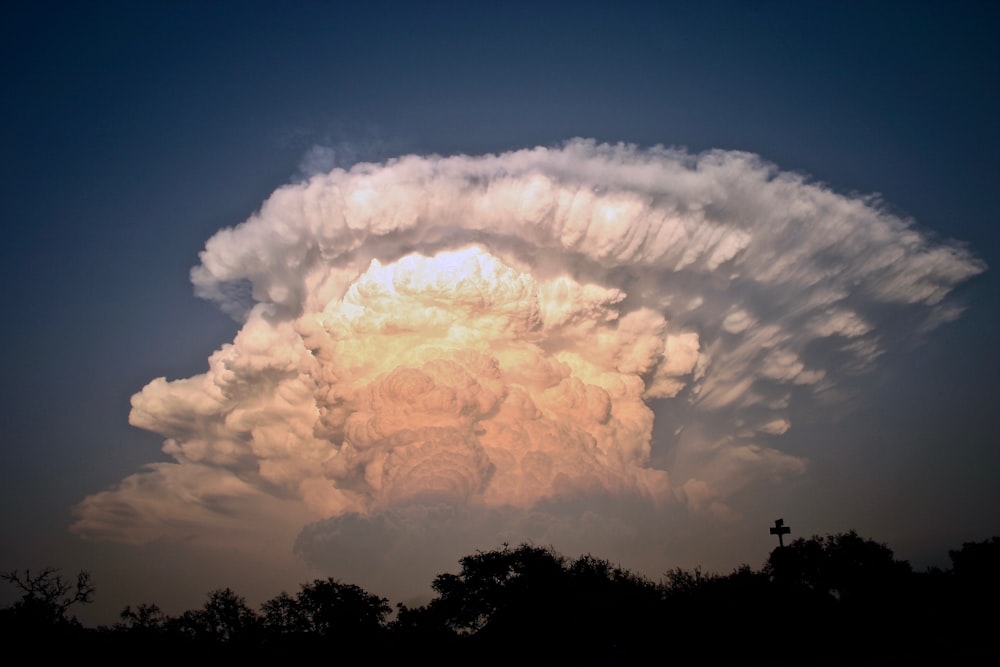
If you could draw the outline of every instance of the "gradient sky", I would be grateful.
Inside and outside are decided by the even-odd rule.
[[[787,411],[792,427],[773,441],[776,450],[806,462],[803,472],[747,485],[728,497],[729,519],[679,506],[656,512],[638,503],[627,541],[597,520],[592,543],[570,539],[553,545],[574,558],[582,548],[655,578],[674,565],[725,571],[743,562],[758,567],[774,545],[766,527],[781,516],[798,536],[852,529],[884,542],[917,567],[948,564],[946,550],[1000,533],[996,404],[1000,302],[995,271],[1000,259],[996,199],[1000,145],[1000,9],[995,3],[690,3],[373,3],[318,2],[18,3],[7,7],[0,31],[3,60],[0,194],[4,203],[2,440],[0,569],[52,566],[93,572],[98,602],[81,617],[91,622],[111,622],[124,605],[153,601],[172,614],[199,605],[208,589],[230,586],[257,603],[314,576],[336,576],[396,601],[417,601],[435,573],[455,568],[460,555],[499,544],[462,541],[460,519],[442,542],[456,551],[414,564],[410,584],[365,567],[391,528],[338,529],[329,554],[292,553],[308,520],[277,521],[266,542],[206,542],[194,533],[133,545],[83,538],[70,530],[77,504],[154,462],[171,462],[161,435],[129,426],[130,397],[156,378],[183,379],[206,372],[208,356],[241,328],[213,302],[195,297],[189,273],[212,234],[247,220],[276,189],[319,172],[406,155],[496,154],[541,146],[558,149],[575,137],[634,146],[639,155],[658,144],[688,151],[743,151],[853,202],[876,194],[878,211],[908,222],[934,247],[961,248],[983,272],[958,282],[945,301],[966,310],[955,320],[920,335],[889,309],[871,316],[886,321],[883,353],[865,374],[839,383],[850,396],[834,409],[812,400],[794,400]],[[670,434],[653,427],[653,464],[669,471],[676,462]],[[678,403],[656,405],[658,425],[677,417]],[[626,503],[609,512],[620,519],[634,510]]]

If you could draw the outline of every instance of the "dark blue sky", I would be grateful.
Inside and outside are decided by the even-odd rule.
[[[153,461],[165,459],[158,436],[128,426],[129,397],[155,376],[184,377],[203,372],[210,352],[233,337],[238,324],[193,294],[188,273],[211,234],[246,219],[275,188],[300,176],[316,146],[333,149],[337,166],[409,153],[477,154],[559,143],[576,136],[611,142],[749,151],[845,193],[879,193],[891,210],[941,238],[958,239],[992,268],[957,290],[968,311],[956,322],[936,330],[918,348],[889,350],[850,418],[831,423],[806,415],[787,437],[816,464],[806,479],[776,489],[760,512],[783,512],[795,532],[822,533],[857,527],[919,564],[944,561],[946,549],[1000,532],[995,419],[1000,307],[995,268],[1000,262],[996,199],[1000,145],[1000,5],[985,2],[787,3],[589,3],[317,2],[8,3],[1,23],[0,200],[4,203],[2,394],[3,456],[0,568],[56,566],[94,569],[114,608],[143,601],[107,580],[130,552],[85,543],[67,533],[72,505]],[[679,557],[725,564],[728,558],[706,553],[719,545],[704,536]],[[769,547],[765,533],[760,543],[732,557],[732,564],[758,555],[761,563]],[[196,584],[226,585],[207,574]],[[276,594],[284,582],[260,590]]]

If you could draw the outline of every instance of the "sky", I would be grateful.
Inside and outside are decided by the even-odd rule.
[[[207,591],[229,586],[256,604],[317,577],[333,576],[399,603],[426,602],[434,574],[456,570],[461,555],[526,541],[611,560],[655,580],[674,566],[726,572],[742,563],[760,567],[775,544],[766,528],[782,517],[794,537],[851,530],[885,543],[916,567],[948,566],[947,551],[1000,533],[994,383],[998,375],[1000,234],[996,224],[1000,102],[999,8],[993,3],[475,3],[311,2],[13,3],[1,24],[0,195],[4,203],[3,300],[0,569],[87,569],[97,585],[96,601],[79,615],[87,624],[112,623],[123,606],[154,602],[170,614],[200,606]]]

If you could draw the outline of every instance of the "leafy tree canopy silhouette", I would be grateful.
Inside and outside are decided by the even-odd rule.
[[[551,548],[522,544],[517,547],[484,551],[462,558],[460,573],[436,576],[432,586],[439,595],[427,607],[416,610],[401,609],[399,619],[411,632],[415,627],[424,633],[449,631],[470,642],[477,652],[499,659],[515,659],[523,647],[531,645],[534,657],[583,664],[597,656],[611,660],[620,660],[657,634],[657,608],[662,598],[657,585],[606,561],[587,555],[574,561],[566,559]]]
[[[894,559],[893,551],[883,544],[859,536],[854,530],[823,537],[799,538],[788,545],[772,551],[763,571],[776,583],[844,600],[885,592],[895,586],[912,571],[908,562]]]
[[[317,579],[310,583],[302,585],[301,590],[294,597],[285,592],[264,603],[261,608],[265,628],[273,634],[284,635],[309,634],[320,637],[350,636],[356,638],[360,636],[371,636],[384,629],[387,616],[391,610],[386,599],[371,594],[356,585],[342,583],[332,577],[325,580]]]
[[[228,643],[248,640],[253,637],[259,626],[259,619],[255,611],[247,605],[245,599],[230,589],[226,588],[209,591],[207,600],[201,609],[184,612],[181,617],[168,623],[172,630],[194,640]]]
[[[945,663],[995,658],[995,614],[982,613],[995,598],[1000,567],[1000,538],[966,544],[949,553],[955,568],[916,574],[885,545],[850,532],[795,540],[772,551],[762,569],[742,565],[726,576],[674,568],[657,584],[590,554],[571,561],[550,548],[525,544],[480,552],[460,558],[460,571],[438,575],[432,585],[437,596],[426,605],[412,609],[402,605],[390,623],[388,600],[332,578],[313,580],[293,595],[284,591],[255,610],[230,588],[211,591],[203,606],[172,618],[150,603],[124,609],[117,624],[89,631],[68,615],[69,608],[92,601],[95,587],[86,571],[67,581],[54,569],[0,573],[0,579],[16,586],[22,597],[11,607],[0,610],[0,637],[12,644],[29,637],[63,648],[66,655],[134,656],[139,650],[176,659],[245,658],[253,660],[305,658],[334,645],[340,659],[369,659],[375,646],[386,661],[431,654],[439,664],[498,663],[520,659],[527,649],[536,661],[581,664],[630,664],[662,649],[665,630],[699,648],[701,661],[720,664],[857,664],[860,655],[871,665],[899,660],[922,663],[930,656]],[[774,632],[781,634],[780,655],[775,654]]]
[[[1000,591],[1000,537],[995,536],[988,540],[977,542],[965,542],[960,550],[949,550],[949,556],[953,565],[952,570],[957,578],[975,583],[978,587],[994,593]]]

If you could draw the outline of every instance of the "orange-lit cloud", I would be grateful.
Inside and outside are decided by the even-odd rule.
[[[189,379],[152,381],[132,398],[131,424],[162,434],[172,462],[152,465],[77,505],[75,531],[87,537],[132,542],[196,535],[200,528],[293,515],[302,522],[354,517],[423,515],[413,507],[448,507],[506,517],[574,499],[619,498],[653,508],[676,505],[723,519],[735,513],[726,500],[744,486],[802,472],[805,462],[780,450],[793,400],[817,400],[835,394],[846,378],[870,368],[887,344],[958,315],[946,296],[956,284],[983,270],[983,265],[958,245],[934,242],[868,198],[847,197],[778,170],[751,154],[716,151],[700,155],[573,141],[562,147],[474,157],[411,157],[328,172],[277,190],[249,220],[210,239],[192,276],[198,295],[214,300],[244,323],[235,340],[211,355],[207,373]],[[654,407],[671,404],[670,442],[654,442]],[[678,467],[667,470],[654,462],[668,446]]]

